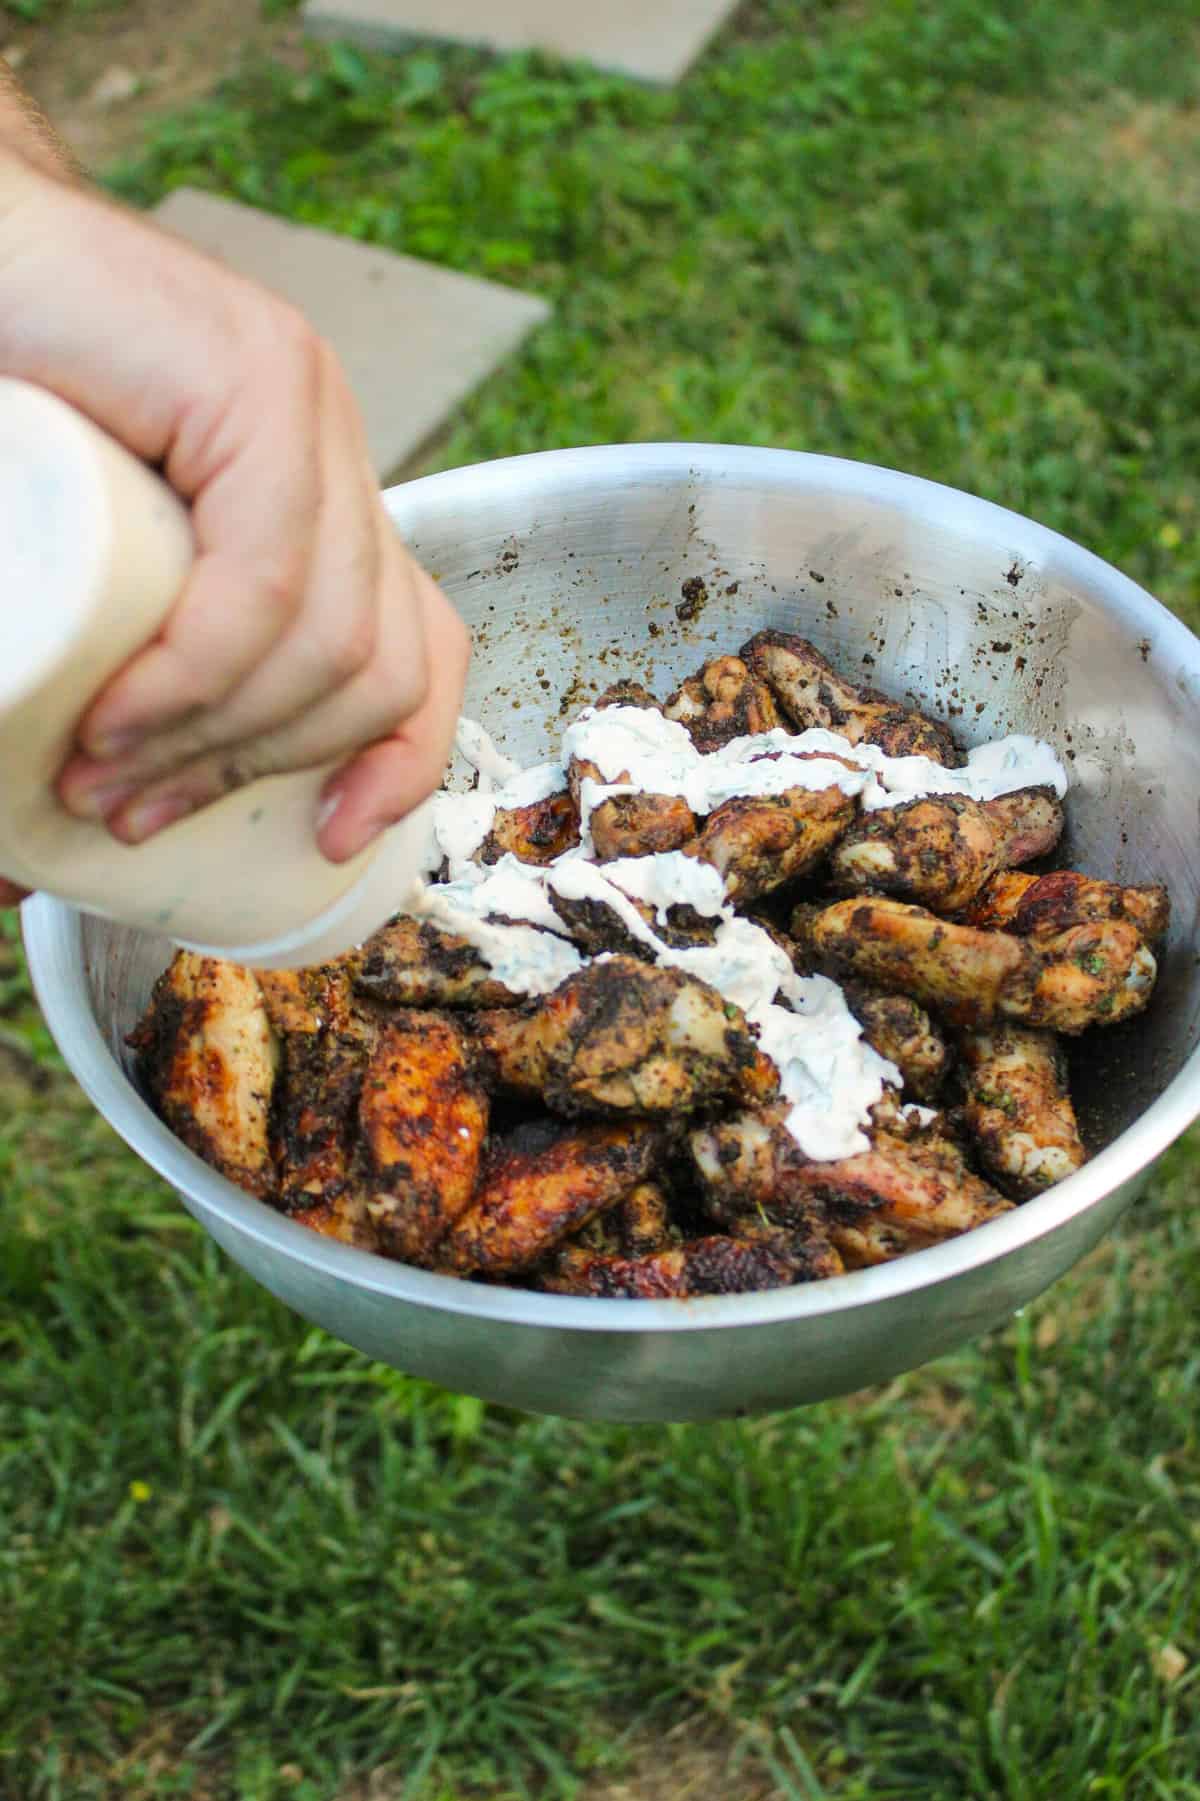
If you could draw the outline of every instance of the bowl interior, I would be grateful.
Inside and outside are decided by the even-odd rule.
[[[636,676],[661,695],[710,655],[734,649],[765,625],[808,635],[841,671],[947,719],[966,744],[1021,730],[1049,738],[1072,772],[1068,835],[1055,861],[1125,882],[1166,881],[1173,899],[1173,928],[1150,1013],[1073,1048],[1073,1085],[1089,1145],[1097,1150],[1132,1125],[1184,1064],[1200,1038],[1200,968],[1193,950],[1200,899],[1200,643],[1150,597],[1086,552],[1012,514],[938,486],[868,467],[790,453],[656,446],[555,453],[448,473],[393,490],[387,499],[396,522],[468,619],[476,641],[466,707],[512,755],[531,761],[553,753],[562,725],[617,676]],[[124,1042],[170,952],[166,941],[98,920],[85,921],[84,940],[91,1004],[115,1056],[130,1069]]]

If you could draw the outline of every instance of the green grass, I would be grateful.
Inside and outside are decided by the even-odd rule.
[[[587,1770],[620,1770],[624,1748],[681,1721],[715,1735],[730,1796],[761,1775],[788,1801],[1132,1801],[1200,1798],[1200,1443],[1198,1135],[1163,1160],[1145,1201],[1100,1252],[1003,1333],[856,1402],[721,1428],[615,1429],[516,1417],[376,1368],[291,1317],[223,1262],[152,1176],[118,1146],[61,1074],[12,957],[0,965],[0,1646],[0,1793],[17,1801],[334,1801],[568,1797]],[[877,0],[850,8],[759,0],[675,94],[537,60],[422,51],[394,59],[316,51],[305,73],[255,65],[203,106],[164,124],[113,185],[142,202],[183,180],[548,294],[556,318],[466,409],[437,456],[444,464],[564,443],[665,436],[788,444],[891,463],[989,495],[1080,538],[1199,622],[1200,250],[1194,5],[1103,0]]]

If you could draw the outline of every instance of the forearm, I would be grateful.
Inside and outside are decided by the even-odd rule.
[[[19,85],[7,63],[0,56],[0,147],[19,154],[35,167],[56,178],[75,182],[81,178],[79,168],[66,145],[32,99]]]

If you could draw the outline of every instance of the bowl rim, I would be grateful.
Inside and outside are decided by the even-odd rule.
[[[41,893],[22,904],[22,925],[35,996],[64,1060],[93,1104],[130,1147],[184,1199],[278,1258],[395,1302],[507,1326],[628,1335],[764,1326],[843,1313],[942,1286],[1046,1238],[1123,1185],[1132,1183],[1200,1114],[1200,1045],[1195,1048],[1162,1093],[1114,1142],[1049,1192],[956,1239],[878,1267],[761,1293],[668,1300],[629,1300],[555,1295],[529,1289],[491,1287],[421,1270],[321,1236],[296,1223],[216,1173],[169,1131],[137,1090],[107,1043],[84,997],[83,914],[66,903]],[[665,442],[542,452],[440,472],[387,491],[384,502],[400,529],[410,529],[417,502],[432,496],[452,503],[463,488],[500,497],[513,485],[525,489],[532,465],[561,491],[591,486],[600,470],[638,480],[693,475],[710,480],[829,489],[886,502],[918,498],[936,506],[939,522],[965,531],[1003,527],[1013,551],[1093,582],[1100,578],[1118,607],[1152,619],[1163,635],[1151,648],[1154,661],[1189,665],[1200,694],[1200,641],[1173,614],[1121,572],[1069,539],[993,503],[928,480],[869,464],[797,451]]]

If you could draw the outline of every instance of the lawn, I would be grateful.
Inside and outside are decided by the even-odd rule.
[[[1009,1327],[957,1356],[852,1401],[720,1428],[605,1428],[511,1415],[377,1368],[289,1315],[221,1260],[156,1179],[123,1150],[66,1079],[33,1009],[15,942],[0,944],[0,1795],[21,1801],[514,1801],[518,1797],[700,1801],[1060,1801],[1200,1798],[1199,1135],[1174,1148],[1112,1240]],[[1200,37],[1193,0],[752,0],[685,83],[670,94],[546,61],[424,49],[393,59],[334,46],[276,64],[257,54],[210,98],[160,122],[139,154],[108,172],[114,191],[142,205],[183,181],[547,294],[555,319],[462,412],[429,467],[569,443],[669,437],[787,445],[889,463],[987,495],[1087,543],[1200,626]],[[71,9],[46,5],[44,30],[70,30]]]

